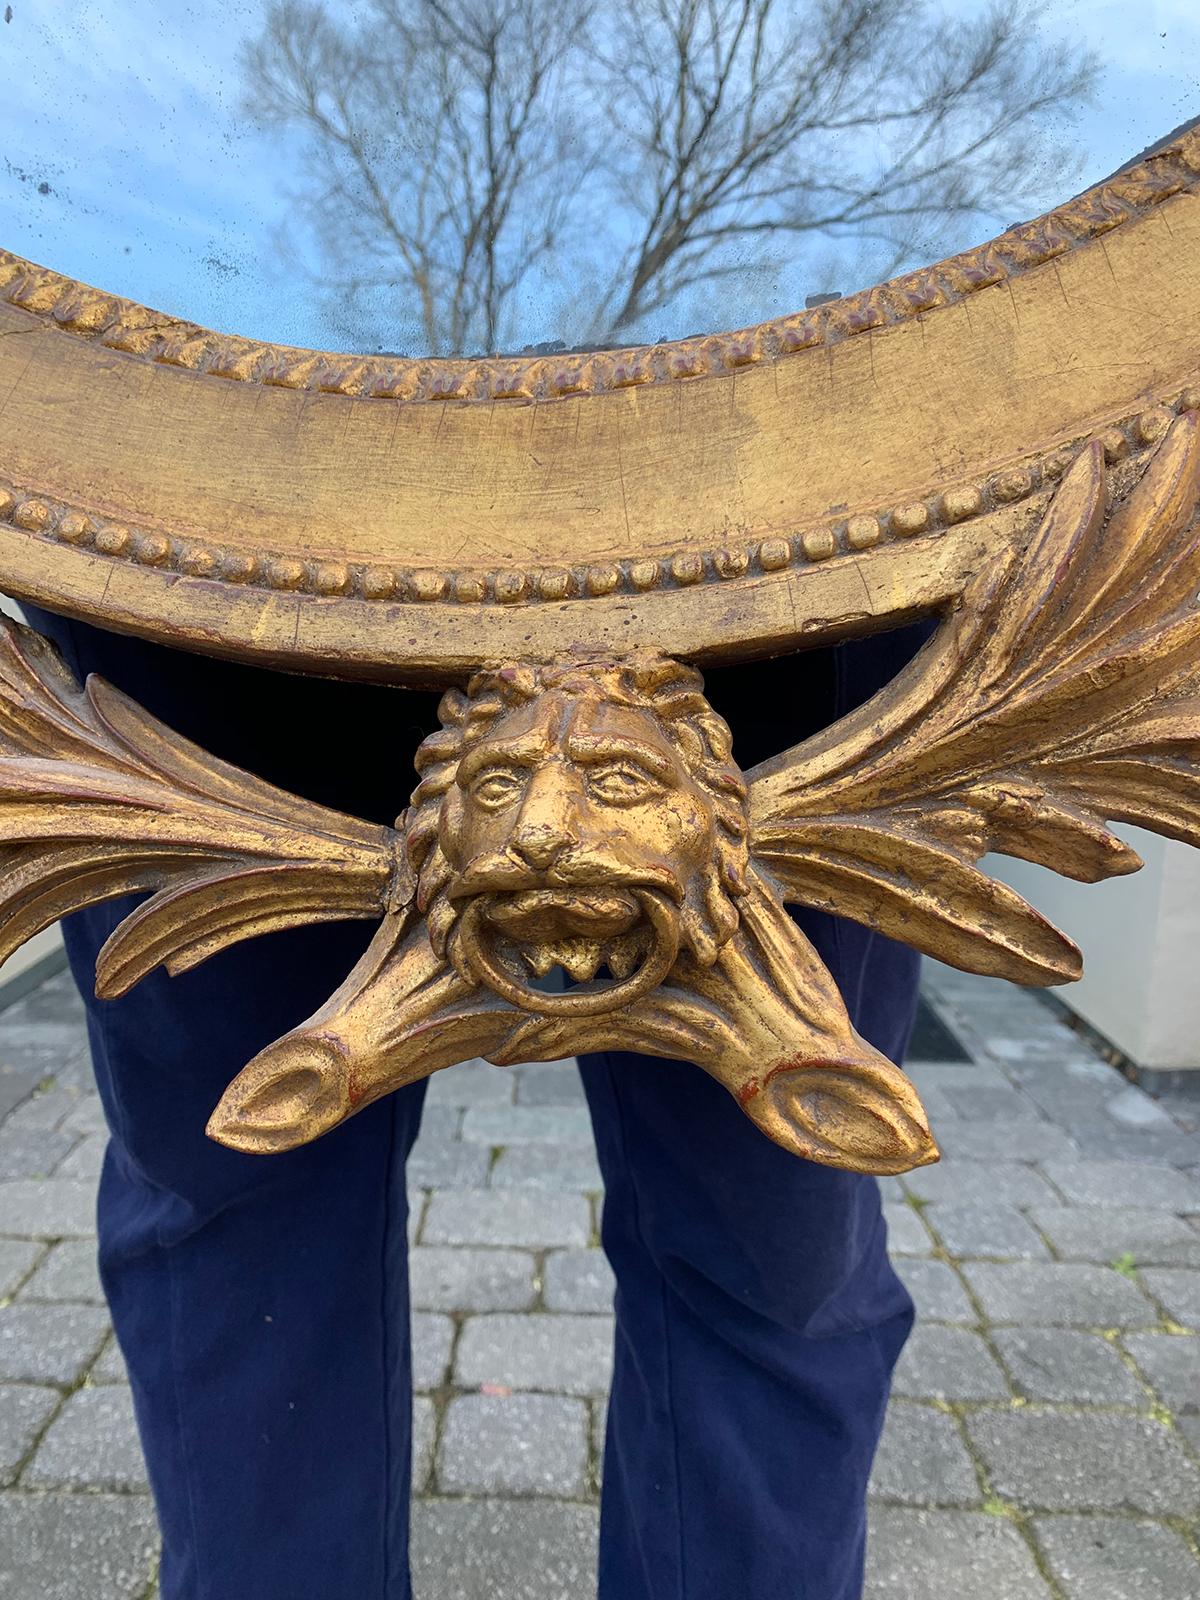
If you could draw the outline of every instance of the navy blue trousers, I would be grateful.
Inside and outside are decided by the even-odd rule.
[[[404,1164],[420,1123],[423,1084],[399,1092],[308,1147],[272,1158],[240,1155],[207,1141],[202,1129],[227,1082],[258,1049],[308,1015],[343,978],[373,930],[363,923],[262,937],[173,980],[155,973],[123,1000],[87,1005],[95,1073],[112,1133],[97,1207],[101,1273],[126,1362],[163,1535],[162,1600],[408,1600],[410,1377]],[[866,1484],[894,1365],[912,1322],[912,1303],[888,1264],[876,1182],[796,1160],[768,1142],[709,1077],[688,1064],[613,1053],[581,1062],[606,1189],[602,1240],[617,1275],[616,1354],[605,1461],[600,1564],[601,1600],[858,1600],[862,1585]],[[282,786],[361,815],[389,822],[408,798],[413,748],[434,723],[434,696],[305,680],[194,658],[37,614],[78,675],[98,670],[188,737]],[[874,691],[913,650],[913,634],[709,675],[712,701],[731,722],[743,766],[793,742]],[[853,924],[807,913],[799,919],[839,981],[860,1031],[894,1058],[904,1050],[915,1006],[916,958]],[[76,980],[90,998],[95,952],[130,905],[117,901],[72,917],[65,933]]]

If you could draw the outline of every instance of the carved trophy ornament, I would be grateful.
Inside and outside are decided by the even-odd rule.
[[[186,742],[99,678],[78,686],[47,642],[14,621],[0,627],[0,957],[64,914],[107,897],[145,895],[100,952],[96,993],[116,998],[158,965],[176,974],[248,936],[327,919],[378,918],[375,939],[340,988],[307,1022],[263,1050],[229,1085],[208,1126],[213,1138],[244,1152],[282,1151],[312,1139],[386,1093],[471,1056],[505,1065],[613,1047],[698,1062],[781,1147],[831,1166],[893,1174],[938,1158],[922,1105],[905,1075],[856,1034],[834,983],[784,905],[845,915],[959,967],[1032,985],[1068,982],[1082,970],[1074,944],[979,864],[990,852],[1019,857],[1087,882],[1137,870],[1140,858],[1107,824],[1130,823],[1200,845],[1200,395],[1184,381],[1200,364],[1193,309],[1200,282],[1199,139],[1189,132],[1135,169],[987,247],[826,309],[743,335],[601,356],[556,387],[545,363],[371,362],[276,351],[207,334],[0,257],[4,317],[30,335],[1,421],[0,582],[16,594],[168,643],[346,675],[446,684],[440,727],[417,753],[418,787],[391,829],[290,796]],[[873,700],[823,732],[744,773],[695,666],[856,635],[932,611],[942,624],[913,662]],[[371,448],[369,482],[343,468],[344,516],[304,480],[305,428],[319,465],[331,438],[376,437],[383,418],[407,461],[423,439],[431,451],[388,520],[375,502],[396,462]],[[182,464],[145,463],[154,432],[133,427],[162,379],[193,423]],[[648,428],[664,452],[690,449],[691,491],[608,472]],[[469,550],[477,472],[498,506],[475,541],[508,565],[419,565],[414,553]],[[441,524],[422,535],[408,513],[427,507],[446,434],[461,454],[440,492]],[[825,394],[808,452],[779,460],[810,387]],[[218,417],[252,388],[263,433],[240,439]],[[1062,299],[1111,322],[1108,348],[1078,337]],[[530,451],[540,428],[560,469],[555,499]],[[847,346],[868,344],[875,387],[856,379]],[[937,358],[914,377],[912,329]],[[218,436],[239,456],[237,471],[215,466]],[[104,427],[87,421],[99,393],[112,396]],[[240,518],[218,516],[220,497],[241,493]],[[990,394],[953,390],[988,369]],[[691,397],[663,413],[653,399],[664,390]],[[147,384],[124,385],[123,365],[137,363]],[[638,551],[633,513],[652,519]]]

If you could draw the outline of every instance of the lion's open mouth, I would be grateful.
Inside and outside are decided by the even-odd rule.
[[[680,934],[677,908],[667,896],[650,889],[554,888],[482,895],[470,902],[452,936],[451,953],[455,963],[515,1005],[547,1014],[592,1014],[622,1006],[662,981],[678,953]],[[532,987],[531,978],[544,978],[559,966],[580,986],[555,995]]]
[[[486,923],[498,938],[503,956],[518,957],[536,978],[544,978],[557,966],[577,982],[588,982],[604,971],[615,980],[629,979],[648,954],[653,930],[644,918],[637,895],[626,890],[544,888],[494,896],[487,909]]]

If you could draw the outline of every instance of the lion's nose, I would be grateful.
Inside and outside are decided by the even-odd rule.
[[[537,824],[520,829],[513,837],[511,843],[513,851],[530,866],[538,870],[544,870],[551,866],[558,856],[572,841],[570,833],[564,828],[549,824]]]

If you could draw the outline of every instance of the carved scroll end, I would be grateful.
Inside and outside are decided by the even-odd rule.
[[[828,1166],[889,1176],[939,1159],[920,1097],[906,1076],[854,1030],[837,988],[815,950],[786,912],[769,880],[752,868],[739,926],[711,970],[682,962],[668,985],[644,1009],[657,1043],[667,1042],[669,1054],[690,1054],[733,1095],[744,1112],[769,1138],[791,1153]],[[629,1023],[636,1026],[641,1019],[636,1007]]]
[[[940,1155],[917,1092],[903,1073],[865,1045],[855,1056],[822,1061],[809,1058],[776,1063],[761,1081],[753,1080],[741,1102],[743,1110],[770,1139],[793,1153],[825,1165],[878,1175],[894,1175],[939,1161]]]
[[[315,1033],[284,1038],[259,1055],[230,1083],[207,1124],[206,1135],[228,1148],[249,1154],[273,1154],[294,1148],[325,1134],[353,1112],[350,1064],[340,1039]]]
[[[408,909],[387,916],[359,963],[326,1005],[301,1026],[266,1047],[231,1081],[205,1130],[217,1142],[246,1153],[270,1154],[310,1142],[378,1099],[456,1063],[500,1049],[510,1033],[529,1019],[486,991],[465,982],[431,946],[426,922]]]

